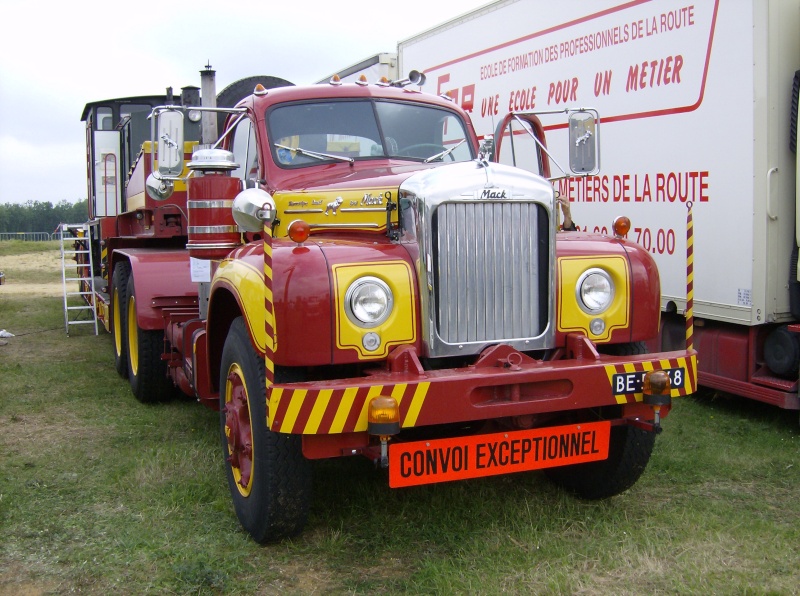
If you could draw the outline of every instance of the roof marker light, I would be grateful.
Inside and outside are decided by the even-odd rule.
[[[341,85],[342,83],[341,79],[338,74],[334,74],[331,78],[329,82],[332,85]]]
[[[614,233],[616,237],[621,238],[626,236],[630,230],[631,226],[631,222],[629,218],[625,216],[620,216],[614,219],[613,226]]]
[[[356,85],[357,84],[361,86],[367,86],[368,82],[366,77],[363,73],[356,81]]]

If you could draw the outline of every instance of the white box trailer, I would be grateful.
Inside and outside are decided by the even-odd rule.
[[[668,348],[683,342],[687,287],[687,206],[692,204],[693,248],[694,347],[699,350],[700,384],[793,409],[800,408],[797,379],[800,348],[793,324],[800,319],[800,290],[797,281],[798,214],[796,192],[796,158],[789,141],[797,119],[795,73],[800,67],[800,4],[797,0],[595,1],[500,0],[398,43],[397,73],[418,69],[427,75],[426,88],[447,94],[470,111],[479,135],[490,135],[509,112],[591,106],[601,115],[602,171],[596,176],[555,181],[558,190],[572,202],[572,216],[583,231],[607,232],[614,217],[626,214],[633,222],[629,236],[654,254],[662,279],[662,345]],[[543,118],[550,145],[562,146],[565,130]],[[524,150],[513,156],[524,167]],[[506,149],[500,161],[511,159]]]

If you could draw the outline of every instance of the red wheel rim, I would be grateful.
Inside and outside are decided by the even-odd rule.
[[[253,474],[253,450],[252,429],[247,390],[244,380],[243,372],[240,366],[235,363],[230,366],[225,387],[225,432],[228,448],[228,458],[237,488],[242,496],[248,497],[252,488]]]

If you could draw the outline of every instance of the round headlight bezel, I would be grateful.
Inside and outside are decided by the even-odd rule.
[[[389,286],[382,280],[372,275],[359,278],[350,284],[345,294],[344,304],[347,317],[356,326],[367,329],[377,327],[386,321],[392,313],[394,302],[393,294]],[[383,294],[383,305],[380,314],[371,314],[362,300],[369,300],[369,291],[377,291]]]
[[[576,297],[579,307],[586,313],[590,315],[597,315],[607,311],[613,303],[615,294],[615,284],[610,274],[602,268],[592,268],[585,271],[579,278],[576,285]],[[606,298],[598,301],[597,296],[604,296]]]

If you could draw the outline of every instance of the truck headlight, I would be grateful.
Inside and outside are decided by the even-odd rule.
[[[356,325],[362,327],[374,327],[384,322],[392,312],[393,304],[393,295],[387,284],[381,280],[375,277],[368,276],[359,278],[351,284],[345,295],[345,308],[348,318]]]
[[[601,268],[593,268],[584,272],[578,280],[576,287],[576,295],[581,309],[588,314],[595,315],[604,312],[611,304],[613,300],[615,291],[614,284],[609,274]]]

